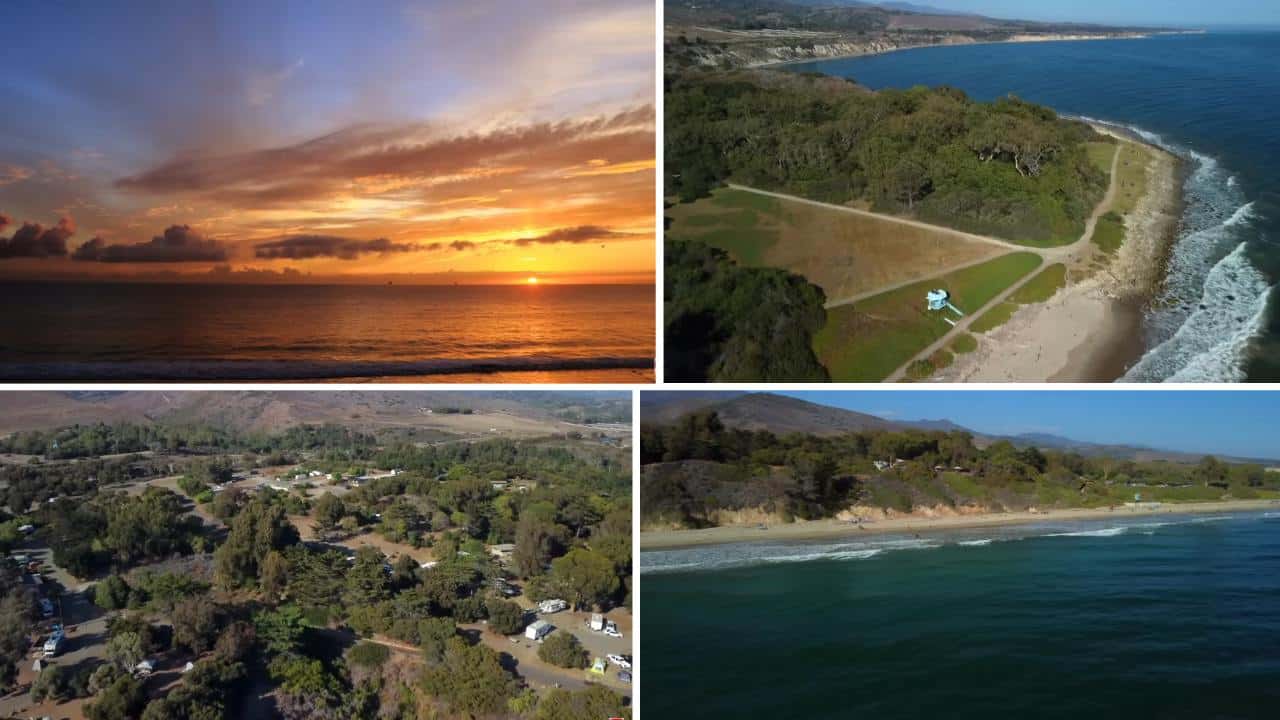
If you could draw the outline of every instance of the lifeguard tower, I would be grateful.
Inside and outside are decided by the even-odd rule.
[[[947,310],[954,312],[958,317],[963,317],[964,313],[956,307],[950,302],[949,293],[944,289],[934,289],[927,292],[926,298],[928,310],[941,312]],[[942,320],[954,326],[956,322],[944,315]]]

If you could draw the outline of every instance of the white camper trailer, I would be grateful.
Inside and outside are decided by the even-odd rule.
[[[553,630],[554,626],[547,622],[542,620],[538,620],[526,627],[525,632],[525,637],[531,640],[539,641]]]
[[[539,612],[546,614],[551,614],[568,609],[568,604],[565,600],[559,599],[550,599],[539,602]]]

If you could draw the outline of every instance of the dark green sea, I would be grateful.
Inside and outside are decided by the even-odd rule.
[[[1235,719],[1280,717],[1280,512],[1227,515],[1126,518],[938,534],[789,544],[764,542],[641,554],[642,704],[646,718],[1066,718],[1090,720],[1153,718]]]

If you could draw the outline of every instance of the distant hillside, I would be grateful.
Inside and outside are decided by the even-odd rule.
[[[991,435],[978,432],[947,419],[927,420],[890,420],[869,414],[819,404],[796,398],[765,393],[736,393],[656,391],[642,393],[641,412],[642,424],[669,424],[688,413],[714,409],[725,427],[747,430],[767,430],[779,435],[795,432],[824,436],[871,430],[897,430],[914,429],[945,432],[961,431],[973,434],[975,446],[985,447],[997,441],[1006,440],[1018,447],[1030,447],[1075,452],[1088,457],[1106,457],[1139,461],[1198,462],[1204,454],[1121,444],[1100,444],[1044,433],[1026,433],[1011,435]],[[1224,462],[1276,464],[1280,459],[1219,456]]]
[[[338,423],[360,426],[399,425],[438,425],[457,418],[439,412],[449,407],[488,415],[503,414],[522,421],[519,427],[527,431],[541,425],[550,432],[563,422],[597,421],[624,422],[630,417],[630,398],[622,393],[592,393],[586,394],[550,393],[413,391],[269,392],[241,391],[211,391],[191,392],[139,391],[135,392],[13,392],[0,394],[0,433],[102,422],[164,423],[181,424],[201,423],[252,430],[271,430],[299,424]]]
[[[810,402],[786,396],[764,393],[745,394],[724,398],[715,393],[697,393],[702,397],[683,400],[672,398],[663,403],[651,401],[650,408],[656,410],[655,414],[647,413],[642,403],[642,422],[668,423],[689,412],[714,410],[725,427],[746,430],[767,430],[776,434],[799,433],[825,436],[857,431],[903,429],[907,426],[874,416]],[[681,392],[653,392],[644,396],[658,395],[679,396],[689,394]]]
[[[642,392],[640,402],[641,416],[645,422],[667,423],[676,419],[683,415],[700,410],[706,407],[719,404],[747,394],[739,391],[687,391],[683,392],[665,391],[655,391],[651,392]]]
[[[1117,507],[1139,495],[1145,500],[1168,503],[1266,499],[1280,502],[1280,473],[1270,472],[1260,463],[1148,449],[1077,442],[1056,436],[1032,433],[1005,439],[939,431],[962,429],[948,419],[903,423],[789,397],[761,393],[702,403],[697,414],[659,423],[643,417],[640,432],[641,531],[786,523],[825,518],[875,520],[908,512],[928,516],[1054,508]]]
[[[670,71],[683,67],[744,67],[789,61],[869,54],[904,48],[966,43],[1111,37],[1136,37],[1162,31],[1158,28],[1109,26],[1096,24],[999,19],[905,2],[873,3],[835,0],[669,0],[665,4],[666,68]]]

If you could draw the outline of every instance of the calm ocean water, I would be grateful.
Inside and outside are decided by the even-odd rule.
[[[1214,33],[1129,40],[978,45],[912,50],[876,56],[793,65],[790,69],[850,77],[872,88],[949,84],[985,101],[1011,92],[1063,112],[1124,125],[1187,158],[1186,205],[1165,288],[1146,317],[1146,354],[1131,370],[1125,380],[1209,382],[1280,379],[1280,314],[1273,288],[1280,278],[1280,86],[1280,33]]]
[[[1276,717],[1280,691],[1280,512],[1225,516],[1186,516],[960,532],[944,535],[826,543],[727,546],[641,554],[642,665],[645,714],[661,718],[1015,718],[1130,720],[1135,718],[1244,719]]]
[[[10,312],[0,331],[0,378],[13,380],[254,379],[271,380],[431,376],[446,373],[541,373],[584,374],[652,368],[654,352],[654,290],[652,286],[278,286],[99,284],[6,284],[0,294]]]

